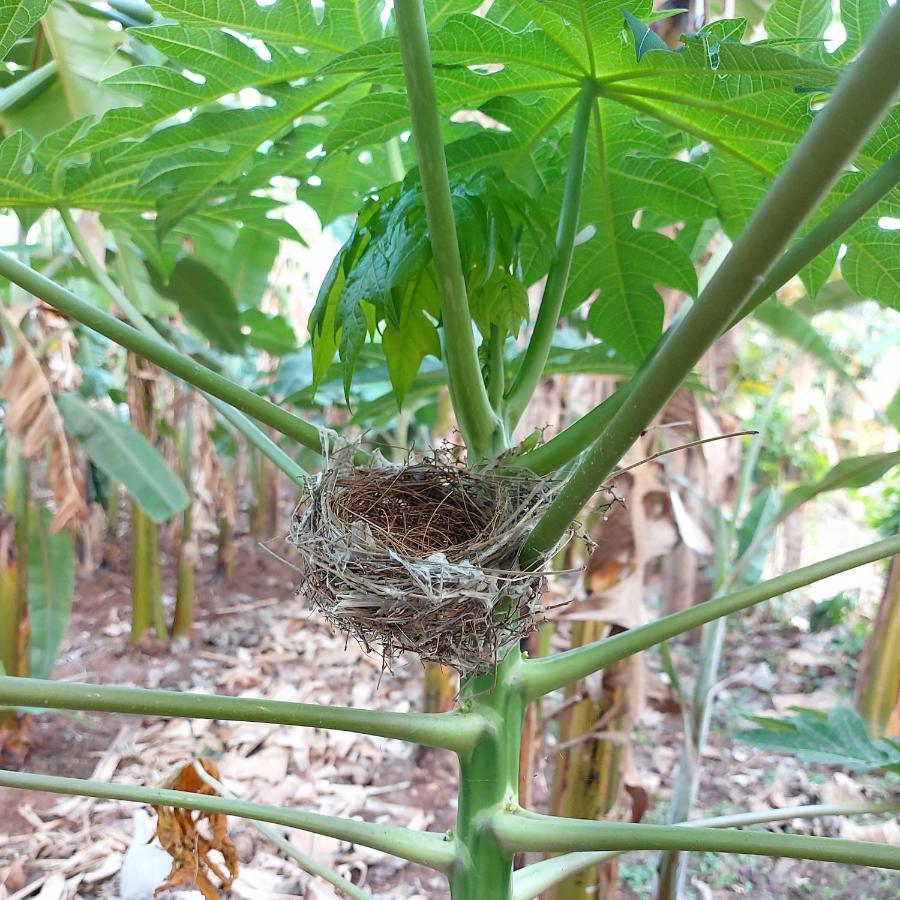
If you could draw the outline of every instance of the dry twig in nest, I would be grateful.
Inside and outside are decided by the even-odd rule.
[[[289,540],[301,554],[299,591],[334,624],[366,648],[380,652],[386,666],[405,651],[415,652],[424,660],[449,665],[466,674],[485,672],[507,649],[538,625],[545,578],[541,572],[520,570],[517,560],[525,539],[554,494],[555,484],[519,470],[470,470],[460,463],[435,459],[403,466],[355,467],[338,459],[330,469],[306,483],[307,492],[295,511]]]

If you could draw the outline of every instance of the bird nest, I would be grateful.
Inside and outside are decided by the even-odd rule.
[[[423,660],[451,666],[464,674],[482,673],[541,621],[540,599],[546,582],[540,571],[522,571],[517,560],[527,535],[554,495],[554,484],[521,471],[471,470],[458,462],[435,459],[401,466],[357,467],[337,460],[327,471],[306,481],[306,492],[294,512],[289,541],[299,550],[301,579],[298,590],[338,628],[361,643],[368,652],[380,652],[386,667],[404,651],[416,652]]]

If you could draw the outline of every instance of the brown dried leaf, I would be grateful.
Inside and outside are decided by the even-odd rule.
[[[224,891],[230,888],[238,874],[238,863],[236,849],[227,834],[227,817],[222,814],[167,807],[154,807],[157,814],[157,836],[161,844],[174,860],[166,883],[157,888],[156,893],[177,887],[194,885],[207,900],[219,900],[220,894],[210,876],[215,876]],[[160,786],[169,789],[215,796],[215,791],[200,778],[191,763],[178,770]],[[218,780],[220,776],[216,764],[206,757],[197,760],[209,775]],[[214,849],[223,855],[227,873],[209,856]],[[201,825],[206,822],[210,838],[201,833]]]
[[[86,515],[83,480],[77,464],[59,412],[54,400],[51,385],[34,350],[19,332],[16,352],[0,386],[0,397],[7,402],[5,424],[9,433],[21,439],[23,455],[28,459],[34,459],[49,445],[48,475],[56,506],[52,529],[58,531],[68,526],[81,525]]]
[[[840,837],[845,839],[872,842],[900,846],[900,824],[896,821],[889,821],[872,825],[862,825],[845,819],[841,825]]]

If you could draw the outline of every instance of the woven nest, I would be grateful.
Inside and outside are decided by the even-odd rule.
[[[519,473],[469,470],[459,463],[434,460],[402,466],[358,467],[339,462],[306,484],[306,493],[295,510],[289,541],[299,550],[301,579],[297,590],[342,631],[358,640],[368,652],[380,652],[386,667],[404,651],[416,652],[423,660],[452,666],[464,674],[483,673],[507,649],[538,625],[545,578],[540,572],[519,570],[517,560],[524,540],[553,495],[554,483]]]

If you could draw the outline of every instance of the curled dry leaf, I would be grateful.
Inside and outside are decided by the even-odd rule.
[[[221,884],[221,889],[228,890],[239,873],[236,849],[227,834],[227,817],[221,814],[167,807],[154,807],[157,814],[157,838],[173,860],[167,881],[157,889],[156,893],[178,887],[193,885],[201,892],[206,900],[218,900],[221,894],[209,876],[214,876]],[[201,780],[191,763],[178,770],[160,786],[168,789],[216,796],[214,789]],[[205,771],[217,781],[220,777],[216,765],[206,757],[197,760]],[[223,856],[226,872],[209,856],[214,849]]]
[[[34,350],[20,333],[16,351],[0,387],[0,397],[7,402],[5,424],[10,434],[21,439],[23,456],[28,459],[34,459],[49,445],[48,475],[56,506],[52,527],[54,531],[81,524],[86,516],[83,479],[79,470],[59,412],[55,403],[50,383]]]
[[[845,819],[841,824],[840,837],[846,839],[887,844],[900,847],[900,823],[894,820],[872,825],[862,825]]]

